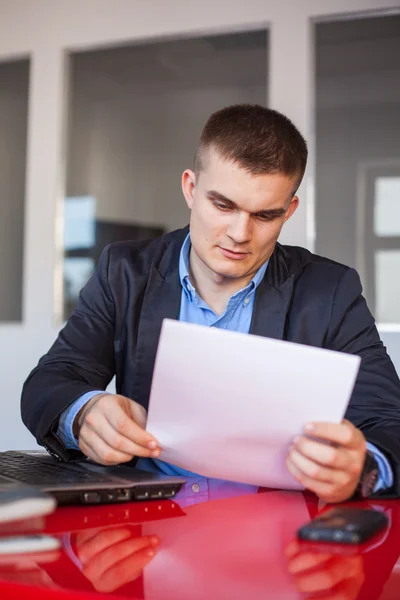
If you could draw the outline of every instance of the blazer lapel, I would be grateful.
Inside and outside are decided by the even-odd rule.
[[[285,328],[286,320],[290,305],[293,291],[294,279],[294,273],[290,273],[282,249],[278,244],[270,259],[265,276],[257,289],[250,330],[251,334],[278,339],[285,339]]]
[[[155,360],[162,322],[164,318],[179,319],[181,296],[181,285],[179,277],[179,255],[181,246],[185,236],[179,238],[165,250],[158,266],[152,266],[143,301],[139,322],[135,361],[133,367],[134,371],[132,397],[147,409]]]

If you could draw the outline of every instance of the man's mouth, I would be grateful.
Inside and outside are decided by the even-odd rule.
[[[239,252],[233,251],[222,247],[218,247],[223,255],[224,256],[229,259],[236,260],[242,260],[246,258],[249,254],[248,252]]]

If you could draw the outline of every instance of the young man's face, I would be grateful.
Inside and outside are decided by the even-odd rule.
[[[298,199],[294,194],[296,183],[296,177],[279,174],[252,175],[234,163],[223,161],[216,152],[210,150],[203,169],[196,180],[195,174],[189,170],[185,171],[182,177],[182,189],[191,212],[190,227],[192,248],[204,266],[216,276],[218,280],[226,278],[232,279],[251,278],[265,261],[271,256],[282,227],[298,207]]]

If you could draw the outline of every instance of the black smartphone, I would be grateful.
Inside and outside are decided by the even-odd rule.
[[[337,507],[328,510],[320,514],[307,524],[301,527],[297,532],[298,539],[316,542],[326,542],[346,544],[360,544],[366,541],[383,529],[388,526],[388,520],[385,514],[379,511],[367,509],[360,509],[344,507]]]

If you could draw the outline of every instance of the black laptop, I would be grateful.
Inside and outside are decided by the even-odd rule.
[[[102,466],[88,460],[80,462],[66,463],[60,462],[45,452],[39,451],[22,452],[14,451],[0,452],[0,492],[18,483],[34,487],[51,494],[56,498],[58,505],[75,504],[99,504],[154,500],[154,499],[173,498],[185,482],[184,478],[167,476],[148,472],[124,465],[108,467]]]

